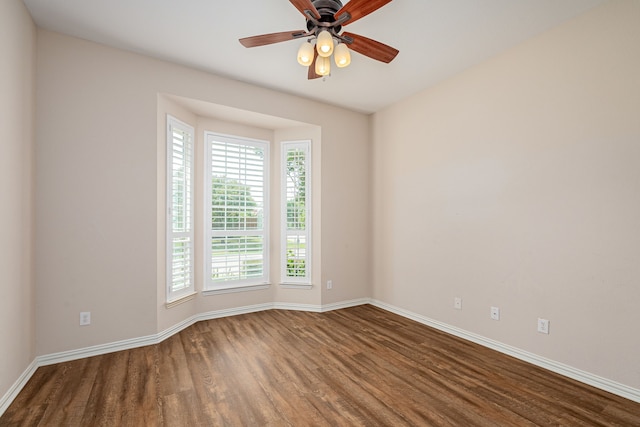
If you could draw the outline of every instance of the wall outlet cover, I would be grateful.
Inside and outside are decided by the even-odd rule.
[[[91,313],[89,312],[80,312],[80,325],[83,326],[90,325],[91,321]]]
[[[549,334],[549,320],[540,318],[538,318],[538,326],[537,328],[538,332],[545,334]]]

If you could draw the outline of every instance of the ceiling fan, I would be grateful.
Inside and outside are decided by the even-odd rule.
[[[344,67],[350,64],[350,58],[349,49],[376,60],[387,63],[391,62],[399,52],[397,49],[366,37],[348,32],[342,32],[342,27],[352,23],[386,5],[392,0],[350,0],[344,7],[340,0],[289,0],[306,17],[306,30],[297,30],[266,34],[243,38],[239,39],[240,43],[247,48],[267,45],[295,39],[308,38],[298,50],[298,62],[302,65],[309,67],[308,78],[313,79],[328,75],[330,71],[330,58],[332,53],[337,67]],[[314,48],[312,41],[316,42]]]

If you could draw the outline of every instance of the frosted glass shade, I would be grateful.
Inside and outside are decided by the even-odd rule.
[[[316,74],[323,76],[329,75],[330,71],[330,64],[331,62],[329,57],[326,57],[318,56],[316,60],[315,69]]]
[[[349,49],[346,44],[340,43],[335,47],[334,52],[334,59],[337,67],[341,68],[345,67],[349,65],[351,60],[350,55]]]
[[[300,47],[298,51],[297,58],[299,64],[303,66],[309,66],[312,64],[314,56],[313,45],[308,42],[304,42]]]
[[[326,30],[322,30],[319,34],[317,38],[316,48],[318,53],[321,57],[328,57],[332,54],[334,49],[333,38],[331,34]]]

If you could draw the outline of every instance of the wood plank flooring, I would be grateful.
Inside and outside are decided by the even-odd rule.
[[[556,426],[640,426],[640,404],[585,385],[475,344],[457,338],[369,305],[322,313],[273,310],[200,322],[156,345],[39,368],[0,420],[0,426]]]

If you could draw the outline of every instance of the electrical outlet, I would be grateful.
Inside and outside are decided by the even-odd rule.
[[[328,280],[326,285],[327,289],[332,289],[332,280]]]
[[[544,334],[549,334],[549,320],[540,318],[538,318],[537,325],[537,331]]]
[[[461,310],[462,308],[462,299],[459,297],[455,297],[454,300],[454,308],[458,310]]]
[[[500,319],[500,309],[497,307],[491,307],[491,311],[490,313],[491,319],[499,321]]]
[[[91,321],[91,313],[89,312],[80,312],[80,325],[83,326],[90,325]]]

